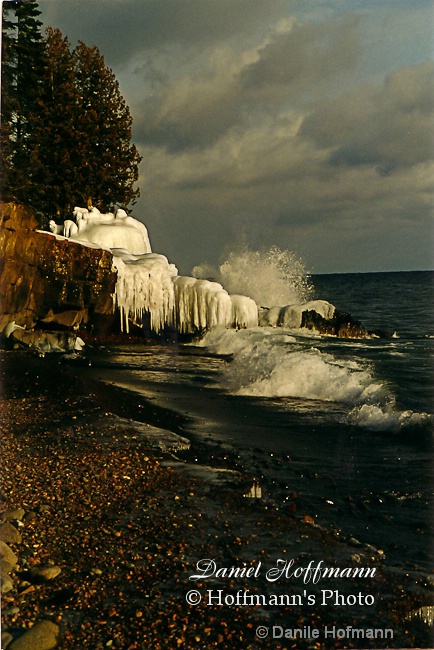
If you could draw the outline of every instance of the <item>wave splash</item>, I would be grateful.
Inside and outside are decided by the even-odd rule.
[[[193,268],[192,275],[197,278],[207,278],[211,276],[218,282],[222,284],[230,294],[240,294],[248,296],[254,300],[259,307],[283,306],[290,304],[299,304],[309,301],[313,295],[313,287],[303,261],[293,252],[273,246],[267,251],[252,251],[245,245],[227,254],[227,259],[216,270],[206,264],[199,265]]]
[[[214,353],[221,355],[231,355],[232,359],[223,372],[223,384],[231,394],[259,397],[287,397],[345,404],[352,408],[347,415],[347,423],[377,431],[397,431],[408,426],[423,425],[430,420],[430,415],[398,410],[395,399],[386,383],[375,378],[372,367],[369,363],[353,358],[340,359],[333,354],[319,349],[311,339],[296,338],[290,331],[264,327],[238,331],[217,329],[207,334],[200,343]]]

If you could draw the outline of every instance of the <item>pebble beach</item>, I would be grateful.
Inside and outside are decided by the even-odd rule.
[[[141,409],[142,422],[150,427],[148,436],[128,425],[133,406],[118,392],[80,377],[80,369],[63,365],[55,354],[40,358],[27,351],[0,352],[2,392],[1,401],[2,446],[1,463],[2,617],[2,648],[42,650],[53,648],[99,650],[105,648],[139,649],[214,648],[242,649],[282,648],[432,648],[432,631],[419,616],[408,616],[425,605],[433,587],[424,576],[389,570],[381,549],[366,548],[293,512],[275,510],[260,498],[247,498],[248,478],[237,472],[225,472],[218,482],[189,471],[188,455],[183,454],[182,422],[178,416],[148,404]],[[273,566],[278,558],[292,558],[304,564],[320,558],[332,566],[361,565],[377,569],[372,584],[357,578],[338,583],[343,597],[368,591],[375,594],[375,607],[322,606],[318,597],[312,605],[268,607],[206,603],[205,593],[210,588],[232,594],[240,589],[263,594],[301,593],[307,585],[253,581],[238,577],[190,582],[200,559],[213,558],[224,567]],[[289,628],[393,628],[393,641],[378,638],[374,640],[307,636],[299,640],[280,638],[264,640],[257,637],[258,626]],[[321,589],[336,589],[336,581],[309,586],[309,592],[318,596]],[[190,604],[185,599],[192,588],[202,594],[202,602]]]

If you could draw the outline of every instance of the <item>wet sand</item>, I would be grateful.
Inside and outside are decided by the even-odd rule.
[[[15,639],[39,620],[50,620],[61,628],[60,649],[141,648],[246,648],[377,648],[432,647],[432,631],[417,617],[407,620],[406,614],[432,602],[432,585],[427,584],[426,577],[388,571],[379,549],[359,547],[289,510],[277,511],[265,500],[248,498],[249,477],[229,472],[199,472],[172,454],[182,447],[182,419],[169,410],[141,401],[140,420],[151,425],[148,431],[137,430],[128,418],[137,418],[137,404],[124,392],[81,377],[79,368],[66,367],[55,354],[40,358],[24,351],[0,352],[2,387],[1,413],[2,425],[1,510],[20,507],[26,512],[21,522],[12,522],[19,530],[22,542],[10,545],[18,557],[18,569],[10,574],[14,588],[3,595],[3,631]],[[316,584],[303,584],[303,579],[268,581],[265,574],[279,559],[294,560],[294,566],[305,567],[320,560],[332,567],[360,566],[377,569],[373,578],[325,579]],[[214,559],[219,567],[255,567],[257,576],[188,580],[202,558]],[[217,595],[233,597],[245,590],[264,597],[297,596],[296,604],[278,605],[218,604]],[[324,637],[324,629],[343,629],[349,626],[362,629],[393,629],[393,639],[361,639]],[[321,604],[324,590],[336,591],[345,600],[360,593],[374,596],[373,606]],[[256,637],[257,626],[298,629],[308,626],[302,639],[269,638],[265,641]],[[62,571],[47,582],[34,581],[32,568],[57,565]],[[186,594],[193,589],[198,591],[203,599],[197,606],[186,603]],[[213,590],[213,604],[208,604],[208,590]],[[318,629],[319,636],[306,636]]]

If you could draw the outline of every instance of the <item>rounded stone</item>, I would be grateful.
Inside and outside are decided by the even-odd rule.
[[[1,576],[0,580],[1,586],[1,594],[5,594],[13,590],[13,584],[11,580],[8,576]]]
[[[48,620],[43,620],[38,622],[21,636],[13,641],[9,646],[10,650],[52,650],[57,647],[60,640],[60,627]]]
[[[21,534],[19,532],[8,520],[0,525],[0,540],[8,544],[20,544],[22,540]]]
[[[9,646],[13,639],[13,636],[8,632],[2,632],[1,635],[1,647],[4,650]]]
[[[0,559],[5,561],[13,567],[17,566],[18,559],[16,555],[8,545],[0,539]]]
[[[1,516],[2,521],[10,521],[17,520],[21,521],[23,518],[25,513],[24,509],[23,509],[19,507],[17,508],[9,509],[4,512]]]
[[[61,573],[61,568],[55,564],[51,566],[37,567],[32,568],[29,572],[30,581],[39,583],[46,582],[55,578]]]

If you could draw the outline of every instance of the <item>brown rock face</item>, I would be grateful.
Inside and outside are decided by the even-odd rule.
[[[116,281],[116,273],[112,265],[112,256],[110,252],[81,245],[65,239],[56,239],[55,235],[36,231],[38,224],[32,212],[22,205],[0,202],[0,332],[10,320],[29,328],[42,324],[46,327],[73,327],[110,321],[113,313],[113,297]]]

